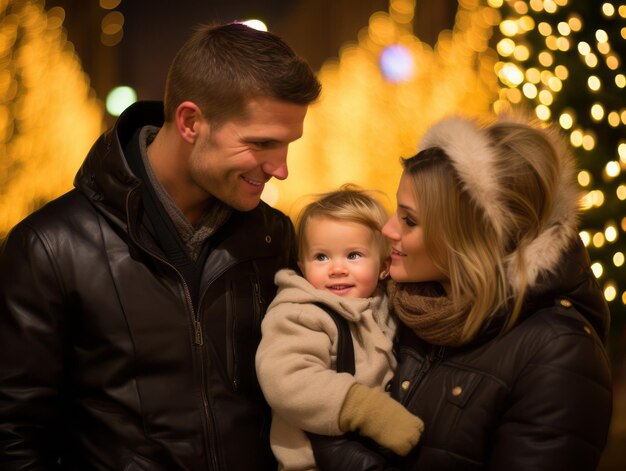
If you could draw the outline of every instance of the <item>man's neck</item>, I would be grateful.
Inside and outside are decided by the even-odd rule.
[[[191,152],[191,146],[180,138],[174,129],[166,123],[159,131],[147,149],[148,160],[156,177],[189,222],[195,226],[202,217],[210,203],[211,199],[207,193],[192,184],[189,174],[189,156]]]

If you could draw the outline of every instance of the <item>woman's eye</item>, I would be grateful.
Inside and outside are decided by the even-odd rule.
[[[403,217],[400,218],[405,222],[405,224],[409,227],[413,227],[417,225],[417,223],[407,216]]]
[[[362,257],[362,254],[358,252],[352,252],[350,253],[349,253],[347,258],[350,260],[354,260],[359,258]]]

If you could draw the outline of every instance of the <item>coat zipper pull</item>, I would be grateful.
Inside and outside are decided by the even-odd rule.
[[[199,346],[203,345],[203,338],[201,324],[199,321],[195,320],[194,321],[194,322],[195,344]]]

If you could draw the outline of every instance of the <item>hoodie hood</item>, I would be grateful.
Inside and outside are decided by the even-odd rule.
[[[577,183],[575,162],[569,147],[558,130],[552,127],[531,124],[522,117],[506,116],[499,117],[495,124],[515,123],[529,125],[541,131],[554,150],[559,163],[558,177],[554,199],[535,238],[525,248],[523,252],[518,249],[507,255],[504,261],[511,288],[515,290],[517,280],[524,279],[527,287],[526,309],[532,310],[553,302],[555,298],[565,298],[572,302],[594,327],[601,339],[606,340],[610,315],[601,290],[590,268],[589,256],[578,235],[578,227],[580,208],[580,191]],[[504,200],[504,187],[500,181],[496,163],[496,153],[490,142],[489,129],[468,118],[451,117],[438,122],[426,132],[419,146],[419,150],[435,147],[442,149],[449,158],[464,188],[478,207],[482,208],[485,219],[494,227],[501,241],[510,239],[511,217],[507,212]],[[492,327],[500,325],[503,320],[500,316],[491,319]]]
[[[491,144],[487,129],[469,118],[452,117],[443,120],[431,127],[425,134],[419,146],[419,150],[435,147],[442,149],[450,159],[464,188],[478,207],[482,208],[485,218],[495,229],[501,241],[508,240],[511,226],[511,217],[504,202],[504,188],[499,176],[496,164],[496,153]],[[575,163],[568,147],[557,130],[547,127],[541,130],[556,152],[560,167],[558,174],[557,190],[552,204],[536,238],[527,246],[522,255],[515,250],[507,256],[505,261],[508,277],[512,281],[523,275],[529,288],[533,288],[546,275],[555,273],[563,255],[578,236],[578,228],[580,205],[580,194],[576,179]],[[498,118],[494,124],[518,123],[529,124],[512,116]],[[524,267],[525,273],[522,274],[520,265]]]

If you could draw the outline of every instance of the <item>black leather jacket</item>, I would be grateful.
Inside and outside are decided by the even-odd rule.
[[[521,321],[507,334],[499,334],[507,313],[497,316],[471,344],[458,348],[439,347],[427,344],[401,324],[399,332],[399,365],[392,383],[391,394],[413,413],[424,420],[425,430],[416,448],[405,458],[365,459],[362,455],[370,453],[357,443],[325,443],[315,449],[317,462],[342,463],[342,471],[380,470],[396,467],[403,470],[426,471],[478,470],[535,471],[590,471],[595,469],[606,442],[612,408],[612,389],[609,364],[603,344],[608,329],[609,311],[590,268],[588,257],[581,243],[576,243],[564,256],[557,273],[542,281],[528,298]],[[325,470],[338,469],[328,465]]]
[[[76,188],[25,219],[11,231],[0,257],[0,469],[5,470],[30,469],[60,469],[77,470],[241,470],[276,469],[268,441],[270,416],[255,377],[254,356],[260,336],[260,321],[275,292],[272,276],[280,268],[293,265],[293,226],[286,216],[262,203],[253,212],[235,213],[211,239],[211,250],[203,269],[198,308],[194,308],[182,277],[161,252],[148,228],[142,208],[140,183],[130,171],[121,149],[139,126],[163,124],[161,103],[139,103],[123,114],[113,130],[103,135],[92,148],[75,180]]]

